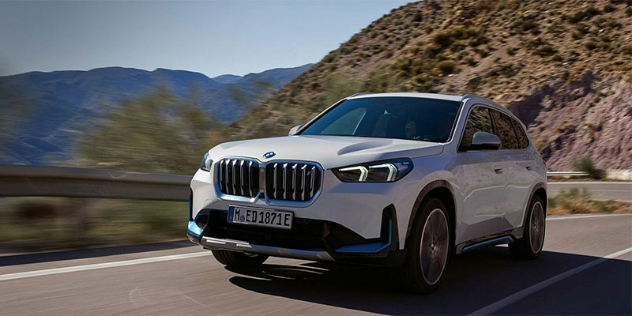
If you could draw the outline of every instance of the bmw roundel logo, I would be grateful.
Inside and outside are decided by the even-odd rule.
[[[271,158],[275,156],[276,154],[275,152],[271,151],[270,152],[266,152],[263,156],[265,158]]]

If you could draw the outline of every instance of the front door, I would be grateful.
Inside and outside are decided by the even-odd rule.
[[[490,133],[494,132],[489,108],[481,106],[476,106],[470,112],[457,156],[457,176],[463,201],[463,209],[460,220],[461,228],[457,233],[456,244],[477,238],[501,232],[507,225],[504,215],[506,207],[506,183],[507,163],[501,152],[497,150],[468,150],[474,133],[481,131]]]

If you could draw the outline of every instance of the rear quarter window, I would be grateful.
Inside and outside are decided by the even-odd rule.
[[[512,121],[515,133],[517,137],[519,146],[522,149],[528,147],[529,143],[529,140],[527,134],[520,123],[512,118]]]
[[[500,112],[495,110],[491,110],[494,123],[495,127],[495,133],[500,139],[502,143],[501,149],[519,149],[520,147],[510,117]]]

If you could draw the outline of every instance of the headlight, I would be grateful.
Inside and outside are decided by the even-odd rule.
[[[334,169],[332,171],[340,181],[347,182],[393,182],[400,179],[410,172],[413,168],[413,162],[409,159],[395,159],[395,160],[375,162],[359,165]]]
[[[209,153],[207,152],[204,156],[200,165],[200,169],[206,171],[210,171],[210,168],[212,164],[212,161],[209,157]]]

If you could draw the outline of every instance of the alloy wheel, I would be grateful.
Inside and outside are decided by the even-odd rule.
[[[444,270],[447,261],[449,250],[449,229],[447,219],[444,213],[440,208],[435,208],[429,215],[425,223],[422,231],[420,251],[420,265],[423,278],[430,285],[435,285],[440,279]]]
[[[530,222],[530,239],[530,245],[533,252],[537,253],[541,250],[544,240],[545,224],[544,209],[541,203],[538,200],[533,206],[531,211]]]

